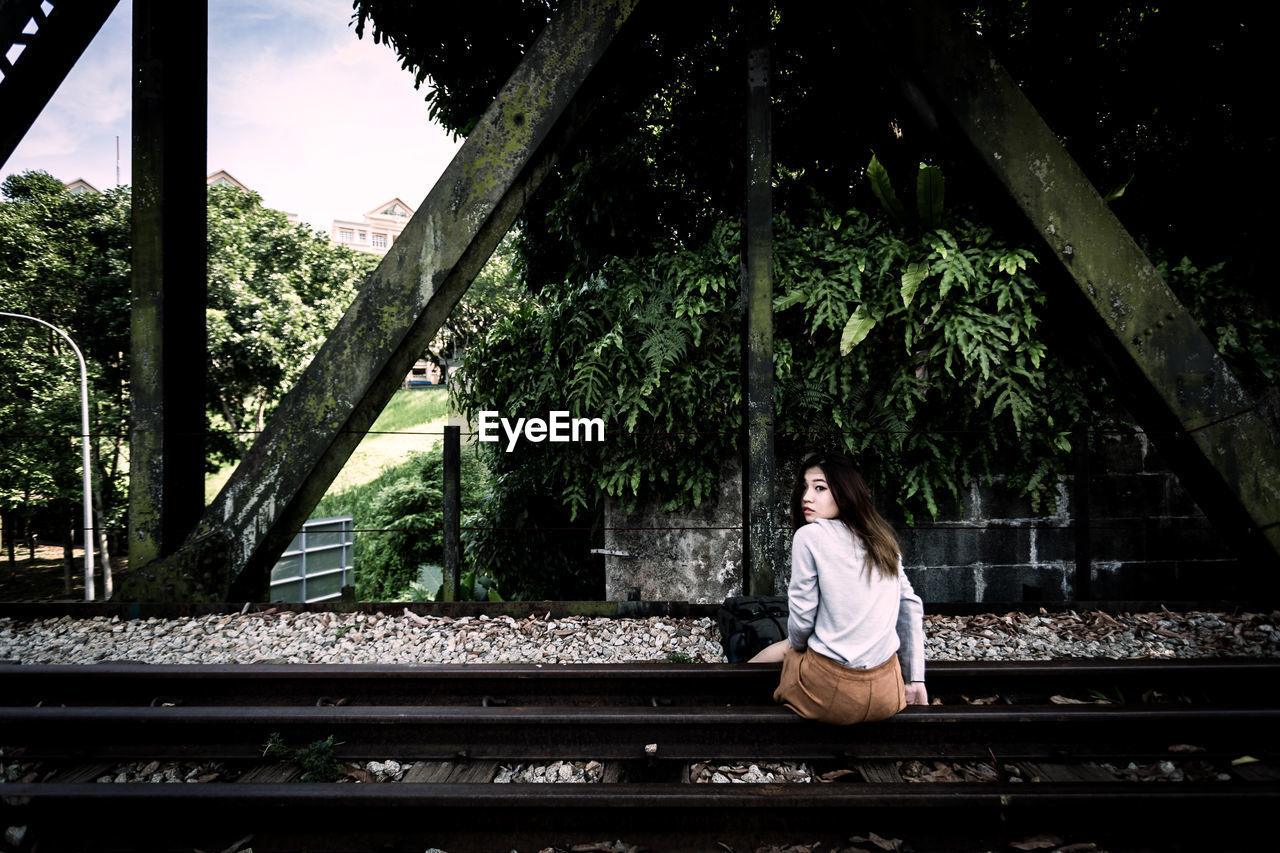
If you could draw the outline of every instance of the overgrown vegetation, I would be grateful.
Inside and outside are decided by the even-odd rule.
[[[919,214],[906,215],[879,163],[872,163],[889,216],[855,210],[835,211],[817,201],[803,214],[776,217],[775,358],[779,452],[783,458],[830,446],[855,454],[874,488],[906,516],[935,515],[944,494],[956,498],[966,483],[999,470],[1038,501],[1052,495],[1068,457],[1070,427],[1090,405],[1082,375],[1050,352],[1040,328],[1047,297],[1031,276],[1036,256],[966,217],[946,213],[939,197],[922,202]],[[627,512],[651,497],[668,509],[701,502],[714,494],[722,462],[737,454],[740,428],[739,235],[736,223],[724,222],[701,245],[671,252],[657,245],[643,257],[612,260],[585,283],[544,287],[542,308],[520,311],[471,352],[455,399],[470,417],[484,409],[527,414],[565,408],[574,416],[605,418],[606,442],[480,447],[494,473],[492,494],[467,545],[475,566],[494,573],[504,588],[546,595],[591,574],[584,553],[589,537],[552,539],[552,529],[594,524],[604,494]],[[940,194],[941,175],[926,171],[920,187]],[[511,551],[529,554],[516,574],[508,569]],[[537,537],[538,548],[516,549],[516,536]]]
[[[420,581],[422,566],[441,563],[443,556],[443,451],[438,445],[429,451],[412,454],[405,462],[387,470],[370,482],[336,494],[326,495],[312,513],[313,517],[352,515],[357,533],[353,553],[356,570],[356,594],[360,600],[402,600],[412,597],[412,585]],[[466,525],[468,511],[482,503],[485,474],[483,465],[473,452],[463,451],[461,471],[461,501]]]
[[[208,188],[208,470],[236,461],[254,433],[302,371],[376,259],[331,243],[324,235],[289,223],[284,213],[264,207],[256,194],[216,185]],[[6,311],[33,316],[64,329],[84,352],[89,369],[95,498],[98,529],[124,530],[129,423],[131,260],[131,188],[120,187],[98,194],[68,194],[60,180],[41,171],[5,177],[0,195],[0,303]],[[59,337],[29,321],[0,322],[0,415],[7,427],[0,445],[0,505],[10,532],[32,523],[33,531],[57,540],[66,529],[67,508],[80,488],[79,457],[78,378],[73,354]]]
[[[1175,262],[1161,260],[1156,254],[1157,270],[1184,303],[1239,378],[1255,390],[1275,385],[1280,379],[1280,322],[1271,317],[1259,314],[1249,297],[1247,283],[1228,275],[1225,261],[1201,267],[1185,255]]]
[[[296,763],[302,772],[299,778],[299,782],[335,782],[342,776],[343,768],[335,753],[336,747],[340,745],[332,735],[299,748],[289,747],[279,732],[271,732],[263,749],[263,756]]]
[[[446,389],[442,386],[434,386],[427,388],[403,390],[395,394],[380,414],[370,429],[370,435],[397,433],[419,429],[425,424],[447,417],[450,411],[449,399]]]
[[[1068,458],[1071,427],[1083,416],[1103,427],[1116,410],[1099,369],[1085,370],[1069,306],[1049,304],[1056,269],[1037,264],[1033,240],[987,174],[914,89],[902,86],[888,58],[867,44],[857,4],[774,3],[771,40],[776,220],[775,351],[779,460],[815,447],[840,446],[856,454],[883,501],[909,520],[930,516],[973,480],[998,472],[1043,506]],[[602,519],[601,494],[627,510],[652,497],[668,508],[712,496],[722,461],[736,457],[740,424],[738,219],[745,171],[741,103],[724,95],[742,85],[743,17],[740,7],[692,6],[679,15],[642,3],[596,73],[609,77],[610,93],[522,214],[519,264],[540,304],[523,306],[469,354],[466,387],[456,389],[462,408],[536,417],[555,409],[607,420],[605,444],[518,444],[511,453],[490,445],[481,450],[493,471],[493,496],[466,545],[473,564],[501,574],[516,554],[521,572],[498,575],[503,589],[523,596],[592,596],[597,581],[589,554]],[[1241,7],[1210,16],[1150,3],[1105,8],[1033,3],[962,4],[962,14],[1009,67],[1130,229],[1156,242],[1154,254],[1208,258],[1230,239],[1232,262],[1170,263],[1169,279],[1234,364],[1273,382],[1277,344],[1271,297],[1252,275],[1274,208],[1243,224],[1221,211],[1249,209],[1221,198],[1248,195],[1248,180],[1199,181],[1206,162],[1238,171],[1273,159],[1275,116],[1241,96],[1233,63],[1257,64],[1260,18]],[[356,29],[392,46],[427,94],[432,115],[464,136],[559,2],[513,3],[500,23],[473,7],[454,7],[423,29],[420,3],[357,0]],[[1199,59],[1165,75],[1172,45]],[[831,121],[832,106],[847,103],[856,80],[855,106]]]

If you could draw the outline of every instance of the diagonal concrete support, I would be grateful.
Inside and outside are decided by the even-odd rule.
[[[983,49],[950,10],[931,0],[909,3],[883,0],[862,6],[870,36],[888,58],[918,72],[920,85],[935,110],[951,117],[1010,195],[1068,274],[1125,385],[1136,394],[1134,414],[1153,437],[1205,512],[1249,554],[1274,563],[1280,555],[1280,448],[1263,418],[1215,349],[1005,70]]]
[[[564,5],[533,45],[321,349],[178,553],[136,569],[119,597],[128,600],[237,600],[263,597],[271,566],[317,503],[418,356],[442,324],[550,167],[557,149],[585,113],[578,93],[636,4],[634,0],[577,0]]]

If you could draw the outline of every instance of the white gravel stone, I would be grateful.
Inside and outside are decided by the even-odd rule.
[[[25,664],[84,664],[105,661],[160,663],[505,663],[605,663],[664,660],[676,654],[701,663],[725,660],[714,620],[661,617],[642,619],[515,617],[448,618],[411,614],[296,613],[281,611],[179,619],[59,618],[20,622],[0,617],[0,659]],[[1260,657],[1280,656],[1280,613],[1146,613],[1110,615],[1093,612],[1041,614],[1008,613],[961,617],[926,615],[926,658],[930,660],[1000,659]]]

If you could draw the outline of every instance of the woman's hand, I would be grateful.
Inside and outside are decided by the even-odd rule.
[[[905,684],[905,699],[908,705],[928,705],[929,703],[926,686],[924,682],[909,682]]]

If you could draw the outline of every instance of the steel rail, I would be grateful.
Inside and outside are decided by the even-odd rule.
[[[1009,832],[1022,825],[1037,833],[1069,814],[1069,827],[1140,824],[1184,843],[1199,826],[1261,827],[1280,796],[1280,783],[1266,770],[1276,758],[1278,660],[939,662],[930,667],[931,691],[981,696],[993,689],[1016,704],[953,704],[910,708],[883,723],[840,728],[804,721],[769,701],[777,667],[722,664],[321,666],[317,665],[161,666],[0,666],[0,747],[47,780],[0,786],[0,820],[34,828],[42,850],[220,849],[251,834],[254,850],[533,849],[605,835],[664,850],[712,850],[718,841],[753,850],[749,842],[826,832],[837,842],[874,821],[882,829],[897,821],[912,838],[925,826]],[[359,785],[260,784],[252,781],[187,785],[78,783],[111,771],[112,762],[155,760],[226,761],[233,770],[262,766],[261,746],[274,733],[293,746],[333,737],[340,760],[428,761],[420,778],[469,780]],[[773,759],[853,769],[862,782],[822,785],[704,785],[678,782],[692,761]],[[1083,761],[1203,760],[1221,768],[1245,753],[1263,760],[1219,783],[1072,782]],[[875,779],[898,777],[893,762],[907,759],[1034,765],[1043,782],[881,783]],[[597,785],[497,785],[484,783],[502,762],[601,759],[625,780]],[[1031,704],[1015,697],[1081,690],[1138,691],[1160,687],[1174,697],[1204,693],[1214,702],[1092,705]],[[1212,836],[1183,849],[1231,849]],[[1202,750],[1186,755],[1169,750],[1182,743]]]
[[[442,664],[356,665],[293,664],[157,665],[106,663],[90,665],[29,665],[0,667],[0,705],[143,705],[160,704],[254,706],[311,704],[340,701],[349,705],[607,705],[616,704],[692,706],[767,703],[777,680],[777,666],[738,664],[625,663],[621,664]],[[1092,691],[1132,701],[1149,689],[1203,701],[1208,697],[1232,702],[1247,683],[1250,702],[1280,701],[1280,659],[1223,658],[1183,660],[1074,660],[929,663],[928,674],[930,694],[949,702],[1001,693],[1025,705],[1032,696],[1043,702],[1052,694]]]
[[[1232,757],[1266,748],[1280,722],[1280,707],[1167,705],[932,706],[911,708],[880,724],[839,728],[803,720],[778,706],[718,708],[627,708],[411,706],[407,707],[107,707],[0,708],[0,730],[8,746],[21,746],[26,757],[67,758],[244,760],[257,758],[271,734],[280,734],[288,743],[303,744],[333,736],[340,744],[337,755],[348,760],[482,758],[503,759],[639,759],[649,755],[671,760],[734,759],[824,760],[852,756],[867,758],[986,758],[994,753],[1008,760],[1070,754],[1075,757],[1138,756],[1168,757],[1171,744],[1193,743],[1209,756]]]
[[[1265,826],[1270,807],[1280,800],[1280,785],[1223,783],[1135,784],[1122,783],[754,785],[624,784],[608,785],[389,784],[385,785],[149,785],[143,784],[5,785],[8,802],[21,801],[21,817],[40,829],[40,850],[124,850],[221,849],[214,844],[251,836],[254,850],[405,850],[441,847],[453,852],[531,849],[596,837],[618,838],[666,851],[722,849],[725,842],[742,844],[789,836],[812,842],[820,832],[842,839],[869,826],[895,828],[911,840],[931,825],[952,838],[977,830],[991,836],[1039,830],[1065,823],[1079,832],[1110,826],[1140,827],[1143,843],[1172,839],[1213,846],[1165,847],[1157,849],[1251,849],[1231,843]],[[949,845],[925,849],[989,849]]]

